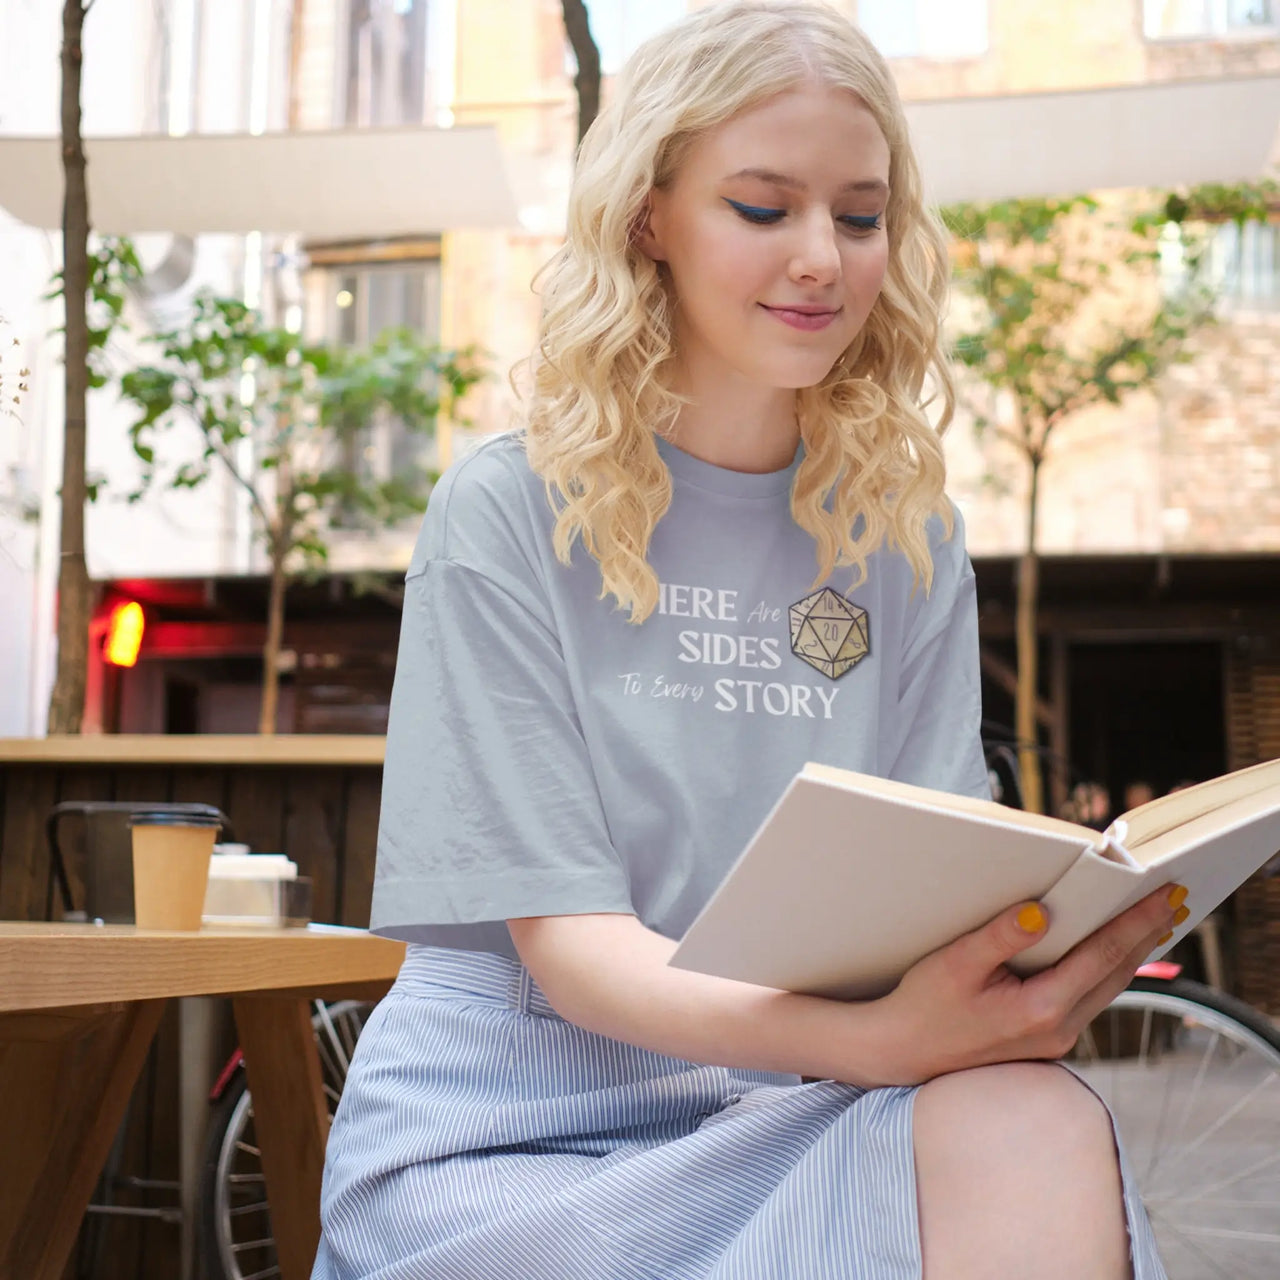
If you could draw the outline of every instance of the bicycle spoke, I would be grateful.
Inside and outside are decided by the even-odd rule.
[[[1196,1187],[1195,1192],[1196,1203],[1200,1203],[1203,1197],[1212,1193],[1235,1185],[1245,1178],[1250,1177],[1268,1167],[1280,1165],[1280,1152],[1276,1152],[1250,1166],[1206,1187]]]
[[[1187,1157],[1202,1146],[1237,1115],[1264,1089],[1276,1078],[1272,1076],[1263,1079],[1233,1105],[1216,1121],[1198,1135],[1190,1144],[1179,1149],[1177,1154],[1180,1161],[1185,1161]]]
[[[1171,1065],[1165,1073],[1165,1087],[1161,1097],[1161,1103],[1154,1136],[1153,1135],[1150,1154],[1142,1183],[1148,1182],[1158,1162],[1161,1144],[1170,1107],[1173,1083],[1175,1078],[1175,1068]]]
[[[322,1001],[316,1001],[317,1015],[320,1021],[323,1035],[317,1032],[317,1040],[323,1054],[326,1041],[333,1056],[331,1063],[340,1079],[344,1079],[349,1069],[349,1059],[343,1049],[340,1037],[336,1029],[328,1008]]]
[[[1206,1252],[1194,1241],[1187,1237],[1182,1228],[1181,1224],[1161,1218],[1161,1225],[1168,1231],[1173,1234],[1187,1250],[1196,1255],[1224,1280],[1240,1280],[1239,1276],[1232,1273],[1219,1264],[1213,1256]]]
[[[249,1275],[240,1277],[239,1280],[270,1280],[281,1276],[280,1267],[276,1265]]]
[[[265,1179],[263,1174],[229,1174],[228,1181],[233,1184],[239,1185],[255,1183],[264,1183]]]
[[[256,1249],[263,1249],[275,1246],[273,1237],[267,1237],[246,1242],[234,1243],[231,1246],[232,1251],[237,1254],[246,1251]]]
[[[1181,1133],[1185,1134],[1186,1126],[1189,1121],[1191,1107],[1202,1085],[1215,1049],[1221,1040],[1221,1033],[1215,1030],[1211,1035],[1197,1068],[1196,1076],[1193,1081],[1190,1095],[1184,1108],[1181,1120]]]
[[[1269,1244],[1280,1243],[1280,1234],[1273,1232],[1253,1232],[1244,1230],[1190,1225],[1184,1222],[1180,1224],[1183,1234]]]
[[[231,1217],[244,1216],[257,1212],[264,1212],[269,1210],[269,1203],[265,1200],[260,1200],[248,1205],[236,1206],[230,1209],[229,1212]]]
[[[259,1148],[242,1140],[238,1140],[235,1145],[237,1150],[260,1160],[261,1153]]]

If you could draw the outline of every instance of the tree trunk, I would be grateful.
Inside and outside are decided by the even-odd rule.
[[[578,142],[579,145],[599,112],[601,83],[601,66],[598,48],[590,29],[588,12],[584,0],[561,0],[565,29],[576,59],[578,70],[574,80],[579,105],[578,118]]]
[[[1028,533],[1026,549],[1019,563],[1017,585],[1016,621],[1017,693],[1015,704],[1015,720],[1021,788],[1024,808],[1033,812],[1043,812],[1043,785],[1038,743],[1039,729],[1036,714],[1038,683],[1038,559],[1036,536],[1039,473],[1042,459],[1033,455],[1031,459],[1031,473],[1028,506]]]
[[[288,550],[283,536],[273,536],[270,543],[271,571],[267,632],[263,652],[263,691],[260,711],[259,732],[263,735],[272,735],[276,732],[279,680],[279,657],[282,643],[287,581],[284,561]]]
[[[87,369],[88,341],[86,309],[89,218],[84,152],[81,135],[81,107],[82,33],[85,11],[80,0],[64,0],[63,16],[61,129],[64,178],[63,234],[65,329],[65,413],[61,503],[60,553],[57,596],[57,671],[49,708],[48,733],[79,733],[83,717],[88,657],[91,593],[85,551]]]

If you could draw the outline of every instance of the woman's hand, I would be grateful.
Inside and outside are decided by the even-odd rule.
[[[1042,937],[1049,920],[1038,903],[1012,908],[987,925],[919,961],[890,995],[877,1002],[886,1024],[887,1084],[915,1084],[944,1073],[999,1062],[1023,1059],[1058,1059],[1069,1052],[1083,1028],[1128,985],[1136,969],[1172,927],[1186,891],[1170,885],[1156,891],[1085,939],[1053,966],[1028,979],[1018,978],[1005,963]]]

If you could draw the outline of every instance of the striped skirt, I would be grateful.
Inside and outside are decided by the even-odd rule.
[[[787,1280],[915,1280],[921,1273],[912,1138],[913,1088],[863,1090],[845,1084],[690,1064],[590,1033],[558,1017],[523,966],[493,955],[410,946],[399,980],[371,1017],[358,1044],[328,1143],[322,1201],[322,1237],[312,1280]],[[1136,1280],[1161,1280],[1164,1274],[1127,1168],[1125,1182]]]

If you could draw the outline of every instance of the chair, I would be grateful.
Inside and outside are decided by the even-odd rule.
[[[53,919],[53,895],[56,883],[64,919],[100,919],[107,923],[132,923],[134,918],[131,841],[129,818],[136,812],[165,812],[217,818],[221,826],[221,840],[234,840],[230,821],[220,809],[210,804],[138,801],[67,801],[54,806],[46,820],[46,837],[50,854],[50,873],[46,890],[45,919]],[[78,909],[75,903],[60,836],[68,820],[78,818],[84,821],[84,901]]]

